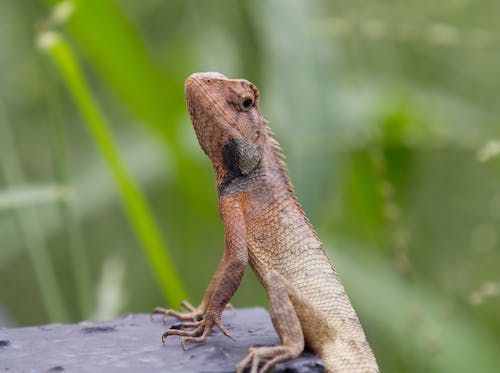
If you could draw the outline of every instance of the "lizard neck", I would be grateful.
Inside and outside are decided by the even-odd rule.
[[[279,191],[284,192],[291,198],[295,199],[293,188],[287,173],[286,165],[283,160],[282,150],[278,143],[272,136],[272,131],[268,127],[266,128],[265,139],[261,145],[262,155],[260,161],[255,168],[247,175],[242,175],[228,170],[223,164],[214,162],[217,186],[220,195],[228,193],[245,193],[259,187],[265,193],[273,193],[273,191]]]

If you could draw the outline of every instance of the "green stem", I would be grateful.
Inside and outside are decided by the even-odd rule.
[[[86,126],[111,171],[120,190],[127,215],[138,238],[167,300],[171,305],[176,304],[185,297],[185,291],[170,257],[164,245],[161,235],[145,198],[139,189],[135,184],[120,157],[117,148],[109,131],[108,126],[92,96],[76,59],[70,48],[59,35],[51,32],[47,32],[39,38],[40,45],[48,51],[63,77],[76,103],[85,119]]]

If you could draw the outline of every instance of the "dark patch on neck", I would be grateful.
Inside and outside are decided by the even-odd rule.
[[[218,191],[219,195],[223,195],[226,188],[236,179],[243,175],[242,174],[239,166],[240,158],[239,154],[238,145],[235,139],[230,139],[225,145],[222,150],[222,155],[223,161],[225,168],[229,171],[219,186]]]
[[[221,182],[218,187],[218,193],[219,197],[226,195],[237,195],[244,192],[248,191],[256,187],[260,182],[262,180],[263,170],[262,166],[259,164],[249,173],[245,175],[241,173],[228,172]]]
[[[218,188],[218,192],[219,196],[226,194],[239,193],[253,186],[259,178],[261,168],[259,164],[262,156],[262,151],[258,148],[242,139],[238,140],[233,138],[226,142],[221,152],[223,163],[227,173],[224,177]]]
[[[219,196],[221,196],[228,193],[226,193],[229,187],[233,182],[234,181],[242,176],[242,174],[241,173],[229,172],[223,179],[221,183],[218,188],[218,192]]]
[[[230,139],[224,146],[222,150],[222,156],[224,165],[229,172],[229,174],[234,174],[233,177],[241,176],[240,163],[240,155],[238,147],[238,144],[235,139]]]

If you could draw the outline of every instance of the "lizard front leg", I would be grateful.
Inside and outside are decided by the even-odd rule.
[[[208,296],[208,301],[206,305],[206,309],[201,320],[194,322],[187,322],[181,325],[183,329],[194,328],[190,330],[185,330],[169,329],[162,336],[162,341],[165,343],[167,337],[171,335],[178,335],[183,337],[181,341],[184,348],[186,342],[202,342],[206,339],[212,328],[215,324],[220,329],[222,333],[229,337],[229,333],[222,324],[221,320],[221,316],[229,301],[239,286],[248,262],[246,227],[242,208],[238,197],[228,196],[227,195],[220,198],[220,214],[223,222],[225,234],[225,247],[224,256],[220,264],[216,275],[213,280],[213,289]]]
[[[210,282],[206,290],[203,298],[198,307],[195,307],[185,300],[180,303],[181,307],[187,309],[189,312],[179,312],[172,309],[168,309],[161,307],[156,307],[151,314],[152,316],[158,314],[163,315],[164,322],[169,316],[171,316],[184,321],[198,321],[202,319],[207,309],[211,297],[216,287],[224,273],[226,264],[224,256],[218,265],[217,269]]]

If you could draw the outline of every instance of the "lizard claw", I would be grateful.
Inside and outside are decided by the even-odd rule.
[[[196,308],[186,300],[184,300],[180,303],[180,307],[184,308],[189,311],[191,312],[195,312],[196,310]]]
[[[220,319],[219,317],[219,319],[215,321],[215,324],[224,335],[229,338],[233,341],[236,341],[230,334],[229,332],[222,323]]]

